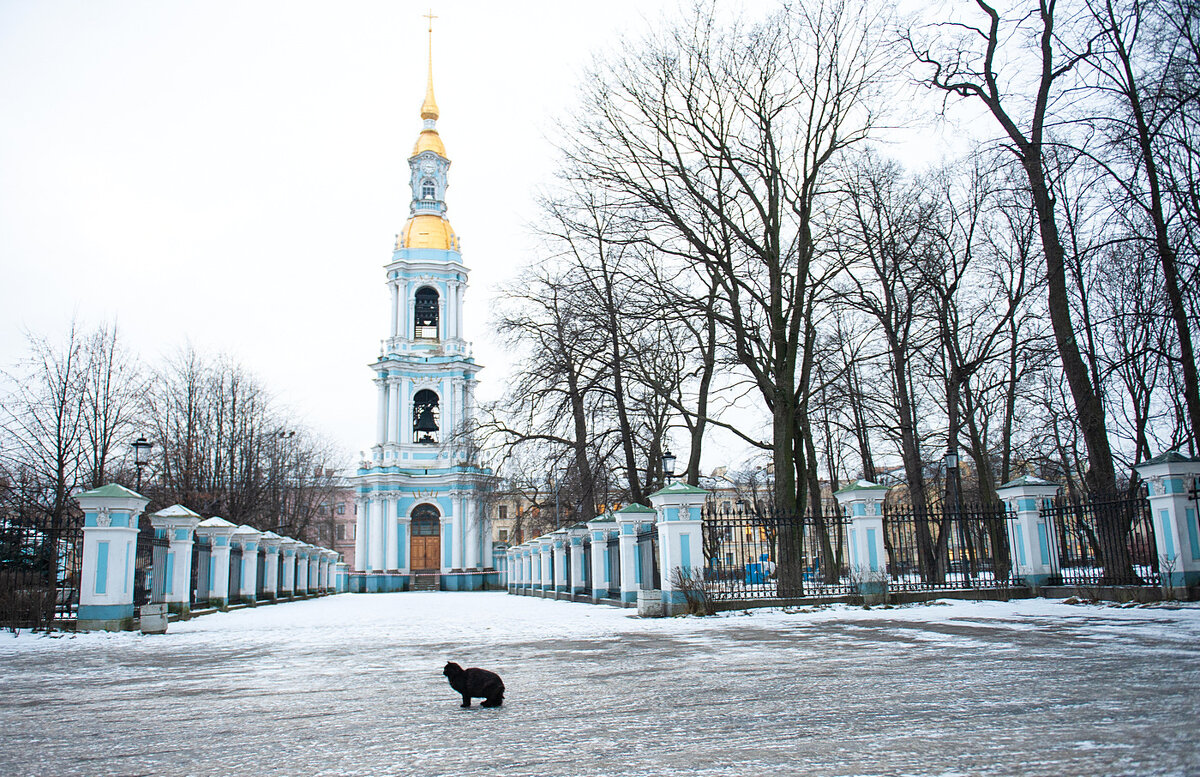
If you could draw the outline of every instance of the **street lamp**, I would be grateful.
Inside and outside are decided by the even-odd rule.
[[[676,462],[676,456],[668,449],[662,454],[662,465],[664,480],[669,482],[671,478],[675,477],[674,469]]]
[[[142,470],[149,462],[149,452],[154,445],[141,435],[137,440],[132,443],[135,457],[135,465],[137,469],[137,485],[136,489],[140,494],[141,486]]]

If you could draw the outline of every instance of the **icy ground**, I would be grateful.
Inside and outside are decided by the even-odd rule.
[[[0,775],[194,774],[203,775],[757,775],[1090,775],[1200,774],[1200,608],[1111,608],[1040,601],[944,604],[883,610],[837,607],[811,612],[759,611],[711,618],[639,619],[626,610],[487,593],[413,593],[341,596],[210,616],[171,625],[168,635],[92,634],[53,637],[0,633]],[[499,671],[508,689],[503,709],[463,709],[440,673],[446,659]]]

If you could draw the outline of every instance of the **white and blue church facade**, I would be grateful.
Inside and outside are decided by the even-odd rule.
[[[426,95],[421,110],[423,125],[409,162],[412,197],[408,222],[397,237],[391,260],[385,267],[390,300],[388,335],[373,367],[378,401],[375,445],[357,473],[356,568],[350,575],[350,589],[361,592],[410,590],[415,587],[449,590],[472,590],[499,584],[493,567],[491,529],[484,500],[494,480],[490,471],[477,465],[471,438],[475,382],[481,366],[475,363],[463,334],[463,313],[469,269],[463,264],[459,240],[446,216],[446,194],[450,161],[436,128],[438,109],[434,99],[431,61]]]

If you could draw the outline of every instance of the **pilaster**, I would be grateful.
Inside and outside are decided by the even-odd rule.
[[[181,505],[176,504],[152,514],[149,519],[156,533],[167,538],[169,543],[166,559],[166,583],[165,600],[169,610],[186,618],[190,612],[192,562],[195,530],[201,519],[198,514]]]
[[[1169,596],[1177,595],[1173,589],[1200,586],[1200,526],[1198,522],[1197,479],[1200,475],[1200,458],[1190,458],[1171,451],[1136,466],[1137,473],[1148,483],[1150,507],[1153,518],[1161,581]]]
[[[867,603],[886,601],[888,596],[887,558],[884,540],[883,507],[889,488],[864,480],[859,480],[834,494],[842,509],[850,515],[850,528],[848,534],[850,569],[852,579]]]
[[[139,519],[149,499],[116,483],[79,494],[75,498],[84,514],[83,543],[80,577],[80,601],[77,616],[77,628],[81,630],[128,630],[133,628],[134,609],[133,598],[136,545]]]
[[[1042,512],[1043,503],[1055,496],[1059,490],[1059,485],[1030,476],[1024,476],[1001,486],[997,490],[997,496],[1005,503],[1009,537],[1016,576],[1026,585],[1035,591],[1058,582],[1054,561],[1054,528]]]

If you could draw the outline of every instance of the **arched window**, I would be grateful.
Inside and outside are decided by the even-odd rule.
[[[439,308],[439,295],[435,289],[428,287],[423,287],[416,292],[415,299],[415,309],[414,338],[434,340],[438,340]]]
[[[427,389],[422,389],[415,394],[413,401],[413,442],[431,444],[439,442],[440,421],[439,397],[434,391]]]
[[[411,531],[414,536],[439,536],[440,511],[434,506],[429,504],[421,504],[413,508],[411,516]]]
[[[433,200],[436,195],[436,190],[435,183],[431,180],[427,179],[422,182],[422,199],[429,200]]]

